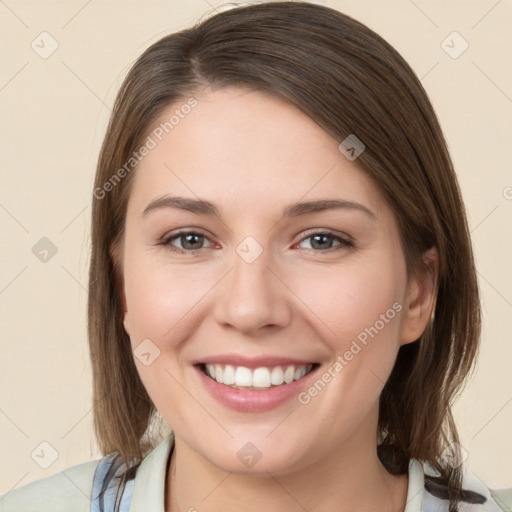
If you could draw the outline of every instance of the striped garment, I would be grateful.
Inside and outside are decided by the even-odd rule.
[[[135,481],[138,476],[138,470],[126,478],[120,478],[125,468],[117,453],[107,455],[101,459],[95,471],[92,491],[91,512],[133,512],[134,508],[130,510]],[[405,512],[448,512],[448,504],[446,490],[433,479],[424,477],[428,472],[423,464],[413,458],[409,465],[409,479],[407,501]],[[501,491],[492,491],[481,482],[465,473],[463,479],[464,501],[460,503],[459,512],[497,512],[510,511],[510,503],[507,505],[502,497],[506,496],[506,500],[510,500],[511,489]],[[160,456],[160,468],[164,467],[161,462],[163,458],[167,459],[172,453],[174,445],[169,436],[159,448],[164,448]],[[164,497],[160,496],[157,500],[163,505]]]

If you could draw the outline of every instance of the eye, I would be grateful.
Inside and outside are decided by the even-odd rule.
[[[330,231],[319,231],[310,234],[301,240],[300,244],[308,240],[310,247],[306,247],[304,249],[324,252],[331,249],[335,250],[353,246],[353,242],[345,238]],[[333,242],[337,242],[335,246]]]
[[[216,246],[211,242],[207,236],[197,231],[187,231],[183,230],[172,234],[164,239],[160,245],[165,246],[169,251],[180,253],[194,253],[206,248]],[[315,252],[325,252],[349,247],[353,247],[353,242],[348,239],[329,231],[323,231],[310,233],[299,242],[299,246],[309,240],[309,247],[302,247],[307,250],[311,250]],[[210,244],[205,247],[204,242]]]
[[[201,233],[194,231],[179,231],[164,239],[161,244],[165,246],[170,251],[182,253],[193,253],[205,248],[203,245],[206,240],[211,243],[208,247],[212,247],[214,244],[210,242],[208,238]],[[176,248],[175,241],[181,244]]]

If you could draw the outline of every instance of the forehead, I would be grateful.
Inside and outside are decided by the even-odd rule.
[[[168,193],[191,197],[200,197],[218,203],[222,209],[231,207],[246,209],[252,206],[263,210],[298,201],[336,197],[371,204],[374,211],[385,209],[383,198],[371,180],[359,167],[356,161],[350,161],[338,150],[338,142],[298,108],[279,98],[264,92],[231,87],[194,95],[197,102],[193,108],[180,110],[187,100],[182,100],[168,106],[151,126],[148,133],[155,145],[136,167],[130,202],[140,210],[156,196]]]

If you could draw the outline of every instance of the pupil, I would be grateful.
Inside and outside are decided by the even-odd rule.
[[[186,242],[181,244],[184,248],[193,249],[201,248],[203,236],[202,235],[192,234],[183,235],[182,240],[186,240],[184,241]],[[193,245],[191,246],[193,247],[188,246],[187,248],[187,244]],[[195,247],[198,245],[200,247]]]
[[[319,248],[324,248],[327,246],[330,248],[332,241],[328,235],[314,235],[313,238],[312,248],[317,248],[319,247],[315,247],[316,242],[317,244],[318,239],[322,239],[325,242],[326,240],[331,242],[331,244],[328,243],[327,245],[324,243],[325,244],[320,243]]]

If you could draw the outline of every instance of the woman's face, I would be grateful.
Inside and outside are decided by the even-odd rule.
[[[375,448],[379,396],[393,366],[400,345],[416,340],[428,321],[429,292],[423,282],[408,281],[398,228],[392,212],[371,180],[337,148],[339,143],[298,109],[265,93],[228,88],[196,96],[197,105],[185,112],[167,133],[160,128],[183,103],[173,105],[152,125],[150,135],[156,143],[137,167],[127,209],[124,238],[119,253],[122,260],[125,309],[124,326],[130,337],[138,372],[155,406],[174,431],[177,439],[205,459],[228,472],[285,473],[341,451]],[[205,374],[203,370],[219,377],[220,383]]]

